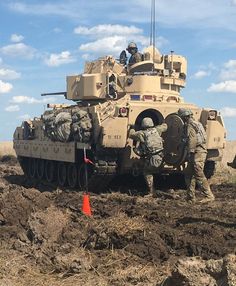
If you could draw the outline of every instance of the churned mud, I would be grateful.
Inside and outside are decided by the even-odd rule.
[[[106,192],[90,195],[90,203],[93,213],[92,217],[86,216],[81,212],[83,193],[66,189],[62,190],[42,183],[28,181],[24,176],[15,158],[10,157],[0,161],[0,286],[37,285],[63,286],[72,285],[158,285],[236,285],[236,259],[235,255],[236,247],[236,188],[234,183],[228,179],[229,171],[221,171],[211,181],[213,190],[217,201],[203,205],[199,204],[190,205],[185,202],[185,190],[164,189],[156,199],[141,195],[133,184],[118,188],[115,184]],[[197,193],[199,200],[202,194]]]

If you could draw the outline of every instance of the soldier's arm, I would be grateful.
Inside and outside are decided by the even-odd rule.
[[[129,138],[133,139],[133,136],[135,136],[135,132],[136,134],[135,129],[131,128],[129,131]]]
[[[164,132],[167,131],[168,126],[166,125],[168,124],[164,123],[163,124],[156,126],[156,129],[160,135]]]
[[[188,139],[188,152],[190,153],[194,153],[196,149],[197,143],[197,136],[196,132],[194,128],[190,126],[188,126],[188,133],[187,131]]]
[[[142,142],[144,141],[142,131],[135,131],[134,129],[130,129],[129,134],[129,138],[133,139],[133,140]]]

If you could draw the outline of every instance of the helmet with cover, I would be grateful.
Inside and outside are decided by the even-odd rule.
[[[178,115],[182,118],[186,117],[191,116],[193,115],[192,111],[190,109],[180,108],[178,111]]]
[[[142,129],[146,129],[149,128],[154,127],[154,124],[152,119],[148,117],[145,118],[144,117],[141,123],[141,127]]]
[[[138,49],[136,43],[135,42],[131,42],[128,44],[127,51],[130,53],[135,52],[136,53]]]

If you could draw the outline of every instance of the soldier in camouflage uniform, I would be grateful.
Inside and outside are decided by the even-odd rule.
[[[131,65],[137,63],[141,61],[143,61],[143,56],[142,54],[138,52],[138,49],[136,43],[132,42],[130,42],[126,50],[131,54],[131,56],[129,60],[129,64]]]
[[[206,133],[201,123],[193,119],[192,115],[193,115],[192,111],[188,109],[181,108],[178,110],[178,114],[182,119],[185,125],[184,128],[184,135],[187,141],[188,157],[188,163],[185,174],[185,178],[187,186],[187,199],[190,203],[195,202],[196,198],[195,197],[195,188],[197,183],[202,190],[206,198],[205,198],[199,202],[203,203],[211,201],[215,199],[208,182],[204,174],[204,167],[206,159],[207,152],[206,145]]]
[[[157,173],[163,161],[163,155],[164,157],[163,148],[163,140],[161,134],[167,130],[167,124],[164,123],[155,127],[152,119],[147,117],[142,120],[141,126],[142,130],[136,131],[130,128],[129,137],[130,138],[139,143],[138,150],[140,157],[144,159],[144,167],[143,172],[149,193],[156,197],[153,177],[153,173]]]

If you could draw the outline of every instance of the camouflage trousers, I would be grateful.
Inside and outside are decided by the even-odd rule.
[[[195,194],[196,184],[199,186],[203,193],[207,198],[211,198],[214,197],[207,179],[206,178],[204,172],[204,167],[206,159],[206,153],[200,152],[194,153],[194,157],[192,161],[188,162],[188,164],[185,170],[185,180],[187,187],[187,199],[190,200],[195,200]]]
[[[154,195],[155,194],[154,179],[153,173],[154,174],[155,174],[159,172],[163,160],[161,156],[153,156],[153,157],[146,159],[145,160],[143,173],[144,175],[144,177],[147,187],[149,193]]]
[[[144,178],[147,186],[148,191],[150,194],[154,194],[155,193],[154,182],[154,176],[151,174],[144,174]]]

